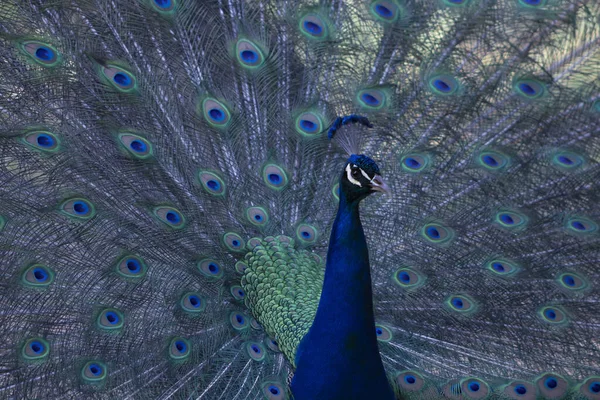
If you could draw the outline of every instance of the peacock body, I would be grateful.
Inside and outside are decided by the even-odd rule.
[[[177,0],[10,0],[0,3],[0,331],[0,398],[21,399],[260,399],[440,399],[600,399],[600,189],[600,4],[587,0],[377,0],[373,1]],[[382,187],[384,177],[391,195],[369,195]]]

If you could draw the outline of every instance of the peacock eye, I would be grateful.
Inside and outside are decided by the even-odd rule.
[[[358,176],[359,178],[360,173],[359,169],[352,169],[351,173],[353,177],[357,178]]]

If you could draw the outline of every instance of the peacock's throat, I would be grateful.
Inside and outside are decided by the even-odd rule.
[[[373,309],[370,267],[367,244],[359,214],[359,199],[350,202],[341,190],[338,212],[331,231],[324,282],[316,317],[307,335],[303,338],[296,355],[297,370],[292,385],[292,390],[297,398],[307,398],[303,394],[326,396],[350,396],[346,398],[393,398],[380,357],[377,342]],[[324,387],[305,390],[309,380],[313,386],[321,383]],[[353,397],[362,393],[371,397]]]

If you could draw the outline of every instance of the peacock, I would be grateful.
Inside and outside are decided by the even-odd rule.
[[[0,10],[0,399],[296,399],[600,399],[600,2],[590,0],[2,0]]]

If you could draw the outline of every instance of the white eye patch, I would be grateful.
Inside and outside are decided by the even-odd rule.
[[[362,186],[361,182],[352,177],[352,172],[350,164],[349,163],[346,167],[346,172],[348,180],[353,184],[362,187]],[[371,181],[371,179],[366,172],[359,168],[359,169],[362,174],[367,180]],[[354,168],[357,165],[353,165]]]

